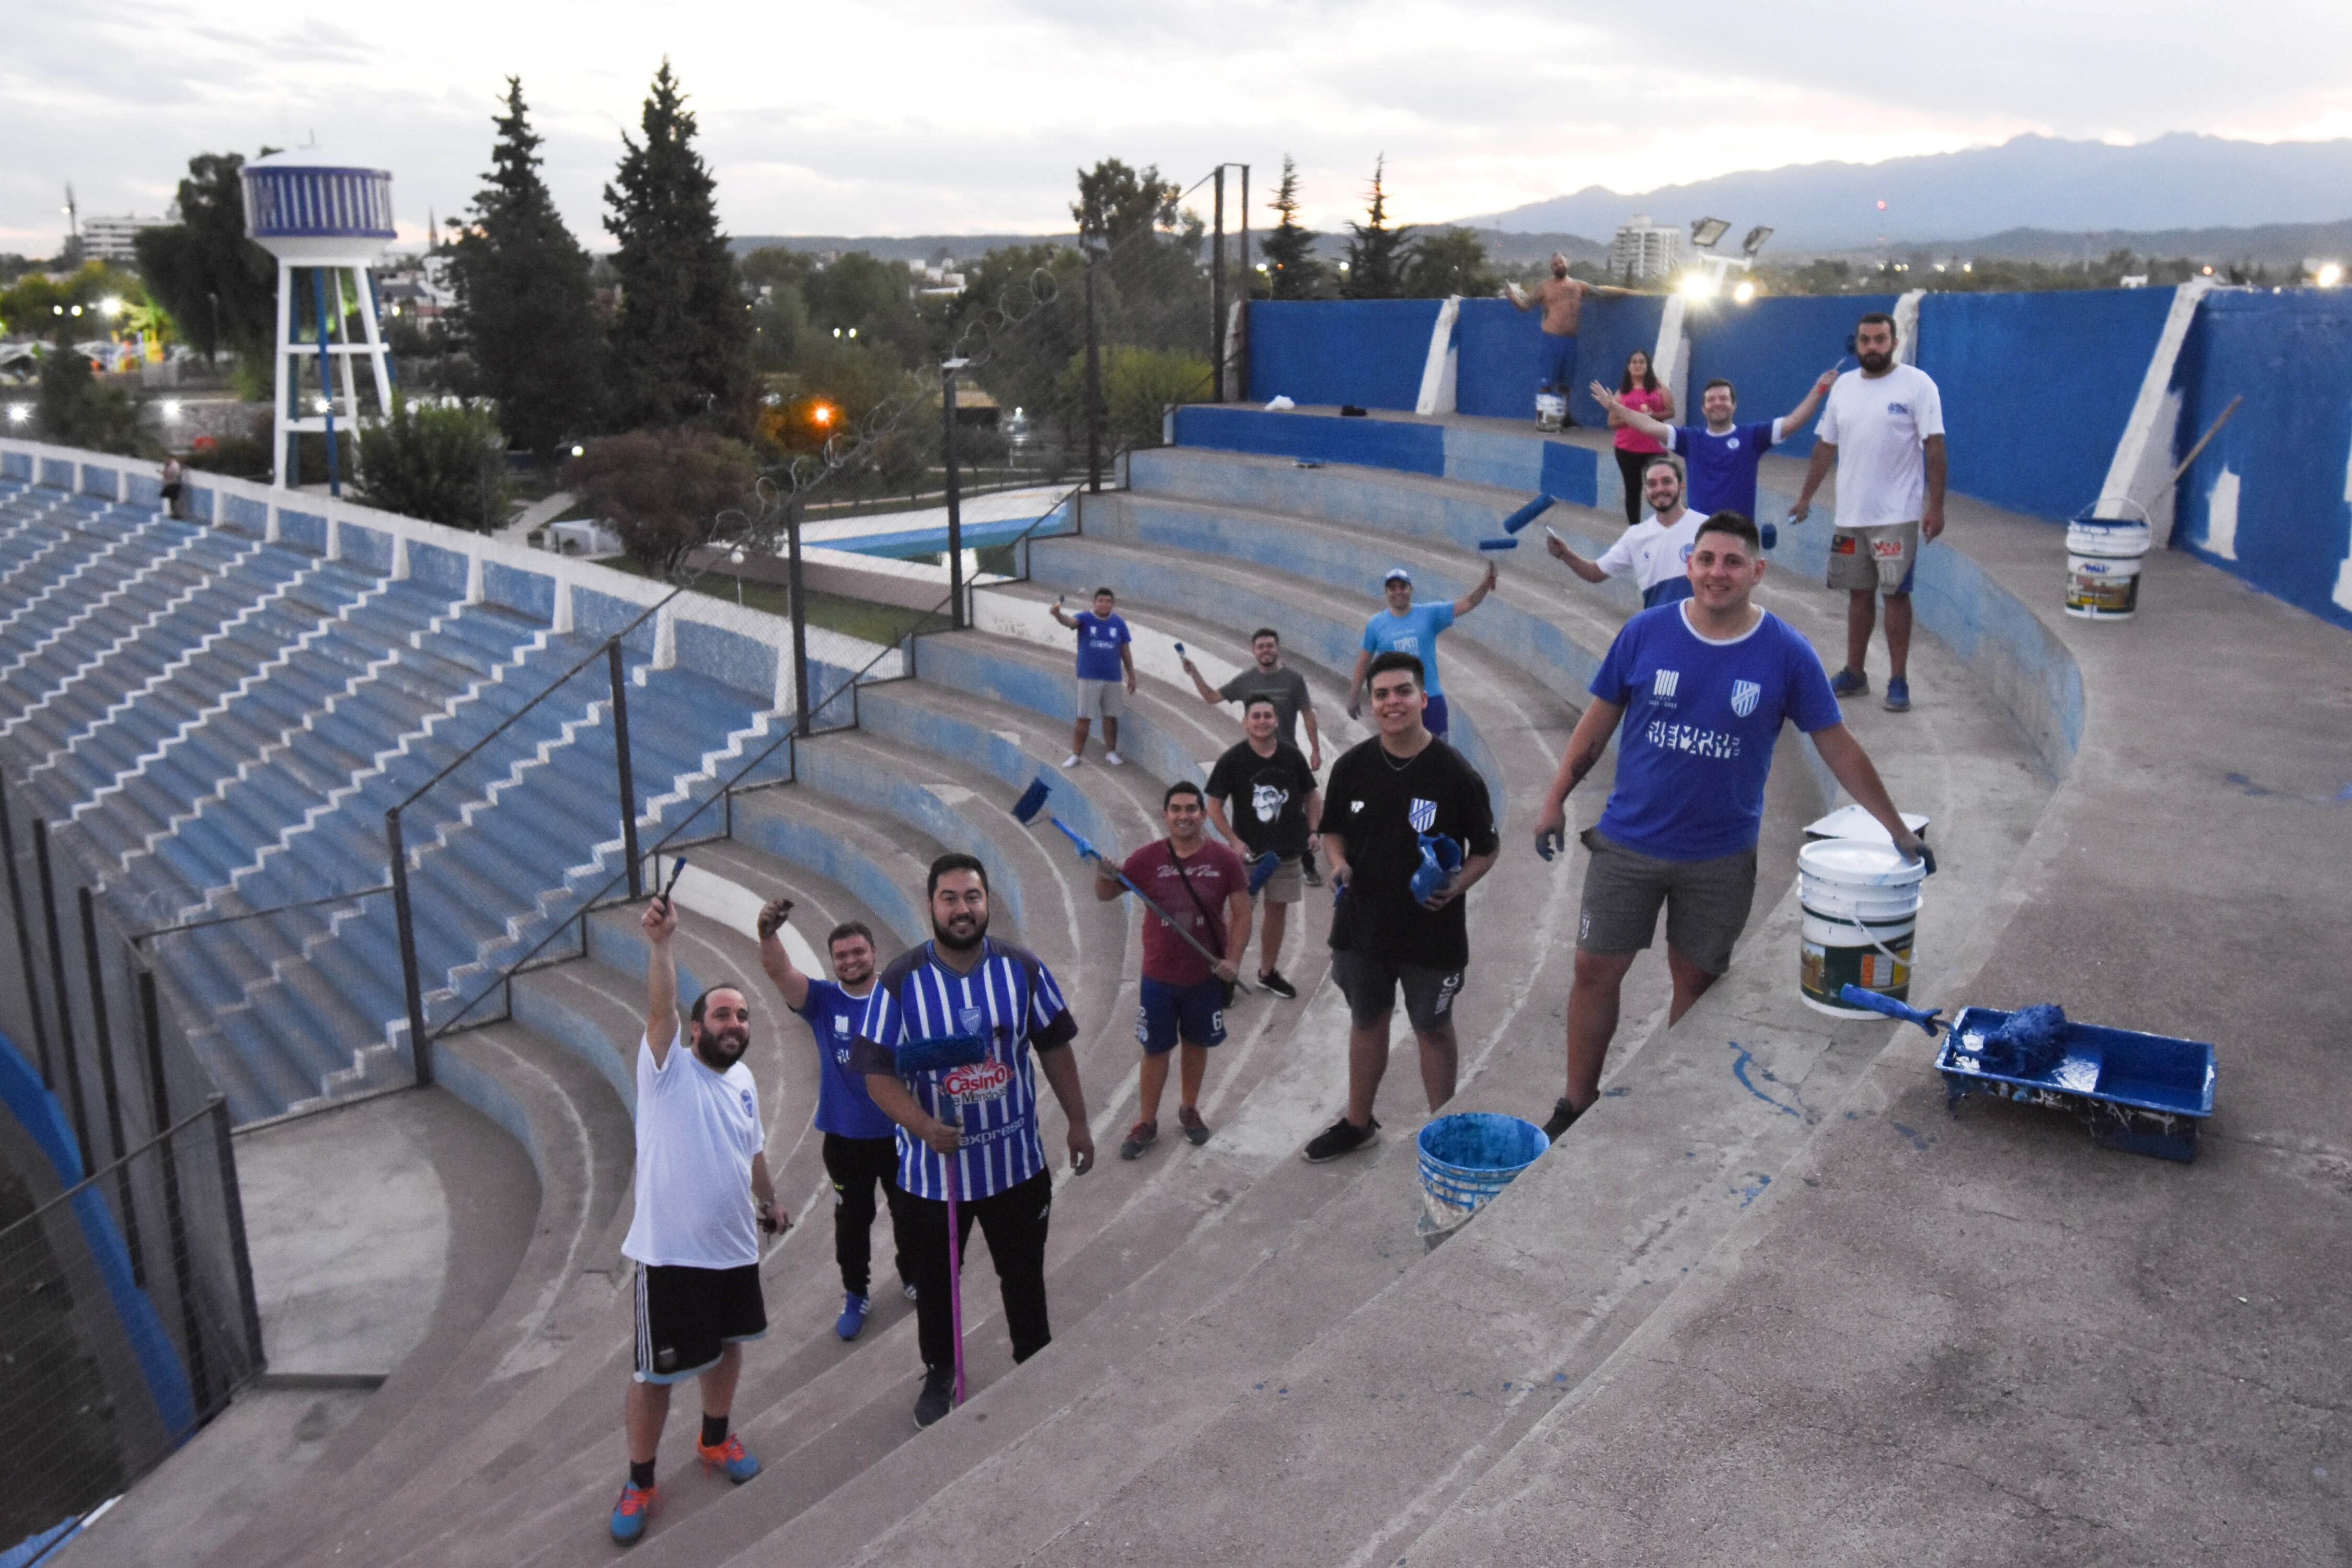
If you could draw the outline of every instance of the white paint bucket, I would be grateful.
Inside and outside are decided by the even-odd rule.
[[[2145,518],[2103,518],[2085,516],[2070,521],[2067,536],[2068,563],[2065,609],[2068,614],[2083,618],[2107,620],[2128,618],[2135,614],[2142,560],[2151,545],[2151,531]]]
[[[1912,972],[1914,934],[1926,868],[1924,862],[1910,862],[1891,844],[1853,839],[1826,839],[1806,844],[1799,853],[1801,922],[1800,982],[1801,1000],[1817,1011],[1841,1017],[1882,1016],[1841,1002],[1841,988],[1848,984],[1905,1001]]]

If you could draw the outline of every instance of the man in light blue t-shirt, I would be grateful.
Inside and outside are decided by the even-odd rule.
[[[1936,867],[1925,846],[1902,820],[1866,753],[1845,728],[1819,658],[1801,633],[1749,601],[1765,570],[1756,524],[1738,513],[1718,512],[1701,524],[1688,563],[1693,597],[1637,613],[1619,633],[1589,689],[1594,700],[1573,731],[1536,826],[1537,853],[1549,860],[1566,835],[1566,797],[1601,759],[1623,719],[1615,782],[1599,823],[1580,837],[1590,853],[1567,1022],[1567,1088],[1546,1128],[1557,1139],[1596,1098],[1625,974],[1652,940],[1660,906],[1665,906],[1673,996],[1669,1022],[1677,1021],[1726,970],[1752,904],[1764,792],[1775,741],[1784,721],[1806,731],[1840,784],[1888,831],[1905,857]]]
[[[1402,565],[1391,568],[1382,583],[1388,608],[1368,620],[1351,679],[1348,711],[1351,720],[1361,717],[1362,693],[1370,662],[1378,654],[1393,651],[1412,654],[1420,659],[1425,672],[1424,693],[1427,699],[1423,725],[1433,734],[1443,737],[1447,731],[1448,713],[1435,656],[1436,638],[1458,618],[1475,609],[1494,588],[1497,574],[1495,563],[1489,559],[1480,583],[1460,600],[1415,605],[1411,574]]]

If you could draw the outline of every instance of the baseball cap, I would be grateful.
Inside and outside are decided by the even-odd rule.
[[[1390,569],[1382,579],[1384,584],[1389,582],[1401,580],[1410,584],[1412,581],[1409,571],[1400,564]]]

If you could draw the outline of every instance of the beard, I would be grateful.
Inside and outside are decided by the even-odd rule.
[[[698,1058],[715,1071],[724,1072],[740,1059],[748,1048],[749,1037],[748,1029],[740,1027],[720,1029],[708,1028],[698,1026],[694,1047]]]
[[[935,917],[933,921],[934,942],[940,947],[958,952],[969,952],[979,945],[988,931],[987,916],[959,913],[943,926]]]
[[[1892,366],[1893,357],[1890,353],[1873,352],[1861,353],[1857,356],[1863,371],[1874,375],[1883,373]]]

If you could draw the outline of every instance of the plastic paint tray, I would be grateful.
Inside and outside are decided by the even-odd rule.
[[[2011,1077],[1986,1069],[1978,1054],[1983,1041],[2007,1023],[2009,1012],[1969,1006],[1950,1025],[1935,1063],[1948,1088],[1948,1106],[1956,1116],[1960,1100],[1970,1095],[1985,1095],[2068,1110],[2083,1119],[2102,1146],[2187,1163],[2193,1160],[2200,1123],[2212,1113],[2215,1080],[2215,1049],[2204,1042],[2069,1022],[2064,1037],[2065,1054],[2048,1073],[2036,1077]]]

